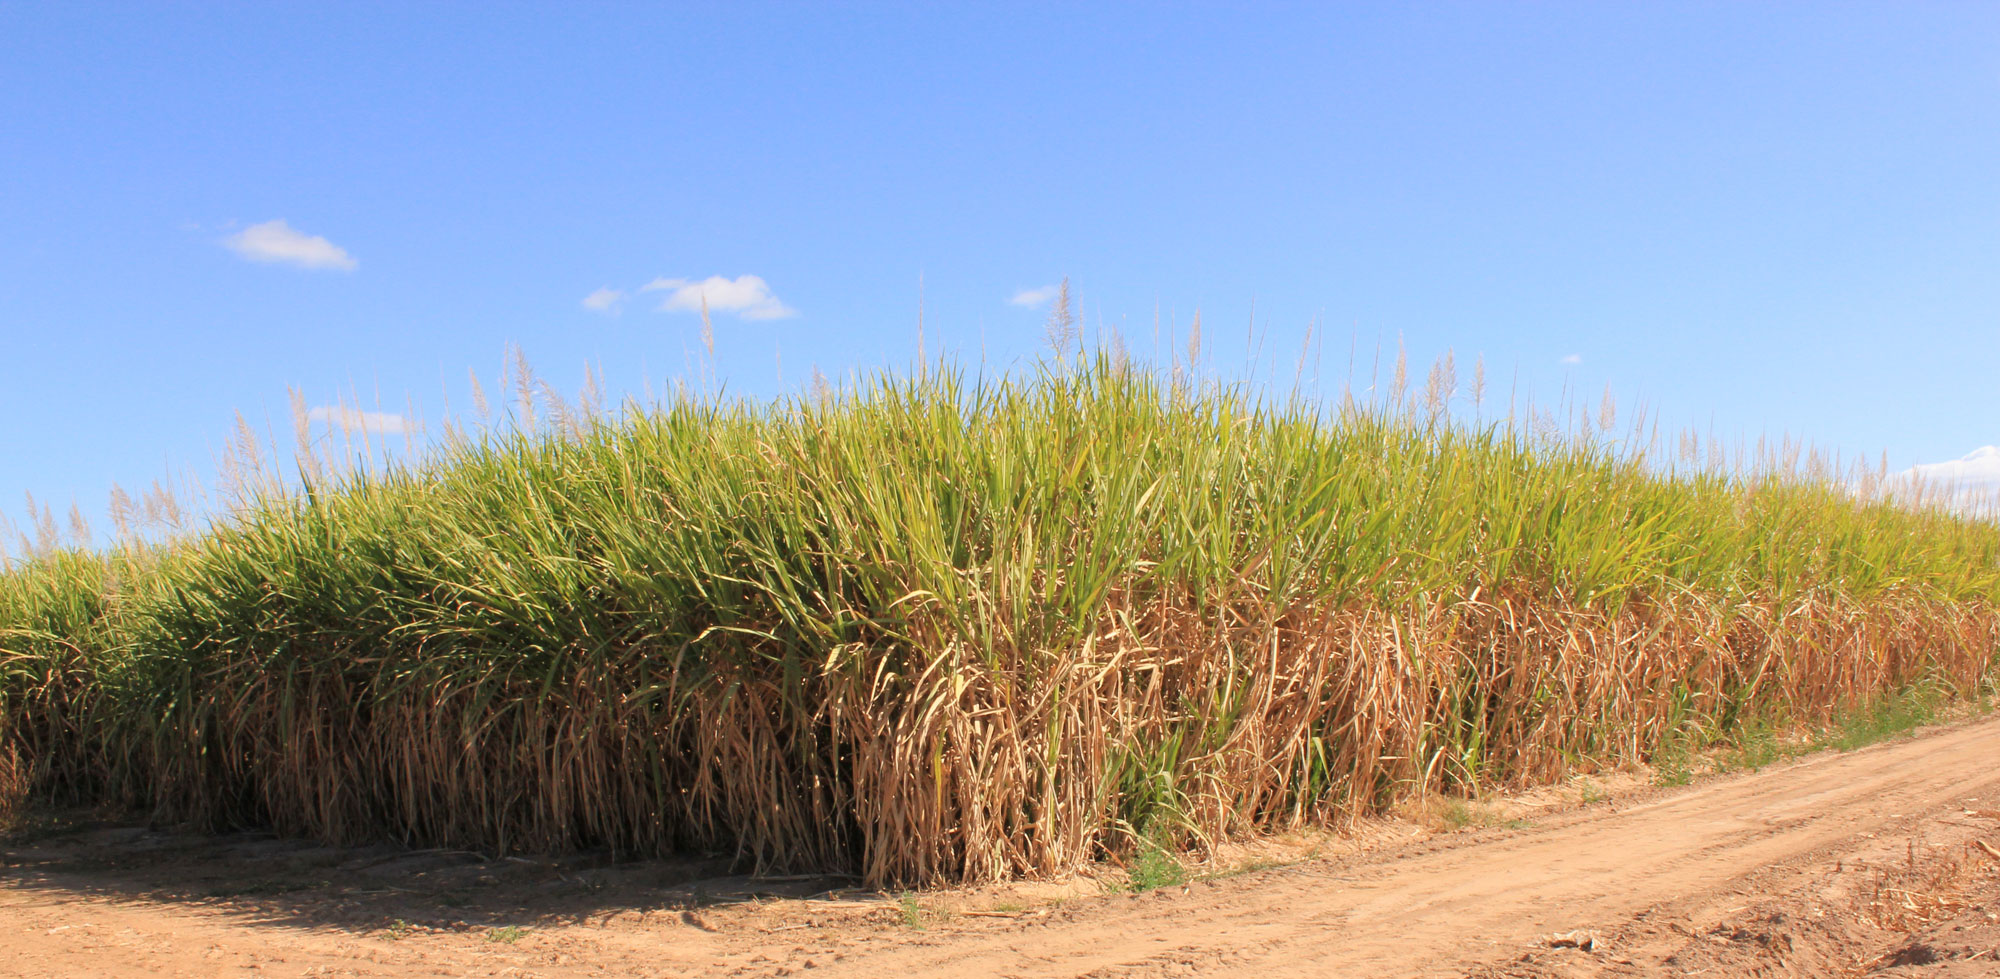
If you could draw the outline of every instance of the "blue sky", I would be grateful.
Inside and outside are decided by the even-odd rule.
[[[1152,350],[1156,308],[1171,327],[1202,311],[1212,370],[1241,374],[1253,315],[1264,362],[1290,364],[1310,322],[1322,323],[1321,370],[1337,388],[1349,350],[1404,341],[1419,364],[1449,349],[1543,400],[1603,389],[1729,436],[1787,432],[1846,454],[1887,452],[1894,466],[1953,459],[2000,437],[2000,6],[1981,4],[928,5],[0,4],[0,364],[0,512],[21,521],[23,493],[97,514],[112,483],[138,488],[175,468],[203,475],[241,413],[283,434],[289,384],[323,406],[350,392],[372,411],[465,404],[468,367],[493,380],[509,342],[567,391],[598,361],[613,395],[686,375],[700,329],[683,288],[714,278],[715,375],[747,395],[797,388],[813,365],[830,374],[913,359],[921,279],[928,346],[1004,367],[1037,356],[1044,312],[1008,299],[1070,276],[1088,325],[1118,326],[1141,355]]]

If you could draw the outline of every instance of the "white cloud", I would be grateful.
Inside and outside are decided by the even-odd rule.
[[[224,244],[243,258],[261,263],[282,263],[310,269],[332,269],[351,271],[358,267],[358,262],[344,249],[319,236],[308,235],[290,227],[283,219],[253,225],[223,239]]]
[[[623,290],[606,287],[598,289],[584,298],[581,304],[587,310],[615,315],[619,312],[625,295]]]
[[[2000,514],[2000,447],[1990,445],[1976,450],[1961,459],[1938,463],[1920,464],[1891,476],[1888,482],[1890,492],[1912,495],[1926,501],[1938,502],[1965,513]]]
[[[410,433],[422,430],[421,426],[399,414],[367,411],[341,405],[324,405],[311,408],[307,414],[310,421],[330,424],[346,432],[364,431],[373,433],[396,434]]]
[[[1019,290],[1007,300],[1010,304],[1027,307],[1039,307],[1045,305],[1055,298],[1060,288],[1055,285],[1034,288]]]
[[[718,275],[699,281],[678,278],[658,278],[640,288],[640,292],[667,291],[668,295],[658,308],[662,311],[679,312],[698,312],[705,302],[710,312],[730,312],[748,320],[770,320],[796,316],[796,311],[779,300],[760,276],[742,275],[733,280]]]
[[[1571,353],[1561,358],[1559,362],[1564,365],[1578,365],[1582,363],[1582,358],[1580,354]]]

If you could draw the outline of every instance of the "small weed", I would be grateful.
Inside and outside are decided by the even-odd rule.
[[[1166,847],[1150,837],[1141,839],[1138,849],[1128,869],[1127,889],[1135,893],[1184,884],[1189,880],[1188,868]]]
[[[1662,786],[1680,786],[1690,784],[1695,775],[1696,750],[1686,737],[1677,736],[1661,744],[1651,759],[1655,772],[1655,784]]]
[[[914,893],[905,891],[898,899],[898,911],[905,926],[915,930],[923,930],[928,926],[929,912],[919,901]]]
[[[1464,801],[1452,800],[1445,803],[1439,813],[1439,818],[1447,832],[1455,832],[1476,824],[1480,821],[1479,814]]]
[[[526,929],[519,926],[510,925],[491,929],[486,936],[486,941],[494,943],[515,944],[526,934]]]
[[[1608,794],[1600,785],[1590,778],[1579,778],[1577,782],[1579,804],[1585,806],[1593,805],[1608,798]]]
[[[1469,828],[1497,827],[1515,830],[1529,828],[1533,824],[1525,819],[1501,819],[1494,813],[1471,802],[1459,800],[1447,800],[1437,814],[1445,832],[1454,832]]]
[[[388,937],[392,940],[399,940],[411,934],[412,926],[406,920],[398,918],[391,923],[387,930]]]

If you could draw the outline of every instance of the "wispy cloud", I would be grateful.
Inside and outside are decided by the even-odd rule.
[[[292,228],[284,220],[280,219],[250,226],[223,239],[223,244],[242,257],[255,262],[285,264],[303,268],[351,271],[358,267],[358,262],[344,249],[321,236],[309,235]]]
[[[581,304],[586,310],[614,315],[620,313],[626,293],[622,290],[606,287],[594,291],[583,299]]]
[[[1045,305],[1055,298],[1059,290],[1059,286],[1055,285],[1039,287],[1019,290],[1007,300],[1010,304],[1026,307],[1039,307]]]
[[[366,411],[343,405],[324,405],[311,408],[307,414],[309,421],[330,424],[346,432],[364,431],[373,433],[396,434],[412,433],[422,430],[420,425],[402,415],[384,412]]]
[[[1572,353],[1560,358],[1559,363],[1563,365],[1573,366],[1582,364],[1583,359],[1580,354]]]
[[[761,277],[754,275],[743,275],[733,279],[715,275],[699,281],[680,278],[658,278],[640,288],[640,292],[664,291],[668,293],[657,309],[670,312],[696,312],[703,308],[704,300],[708,311],[733,313],[746,320],[772,320],[796,316],[797,311],[780,301]]]
[[[1918,465],[1890,476],[1888,486],[1892,493],[1913,494],[1916,498],[1940,503],[1965,513],[1991,516],[2000,514],[2000,447],[1988,445],[1956,460]]]

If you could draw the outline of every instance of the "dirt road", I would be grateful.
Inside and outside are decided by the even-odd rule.
[[[1137,895],[1086,894],[1055,905],[1028,892],[932,895],[911,903],[853,893],[801,900],[781,893],[827,891],[828,881],[714,878],[714,865],[487,862],[472,855],[335,850],[260,838],[206,841],[136,830],[87,830],[0,849],[0,975],[682,976],[699,975],[872,977],[1283,976],[2000,975],[2000,850],[2000,802],[2000,720],[1984,719],[1845,754],[1825,753],[1764,770],[1538,816],[1525,826],[1461,832]]]

